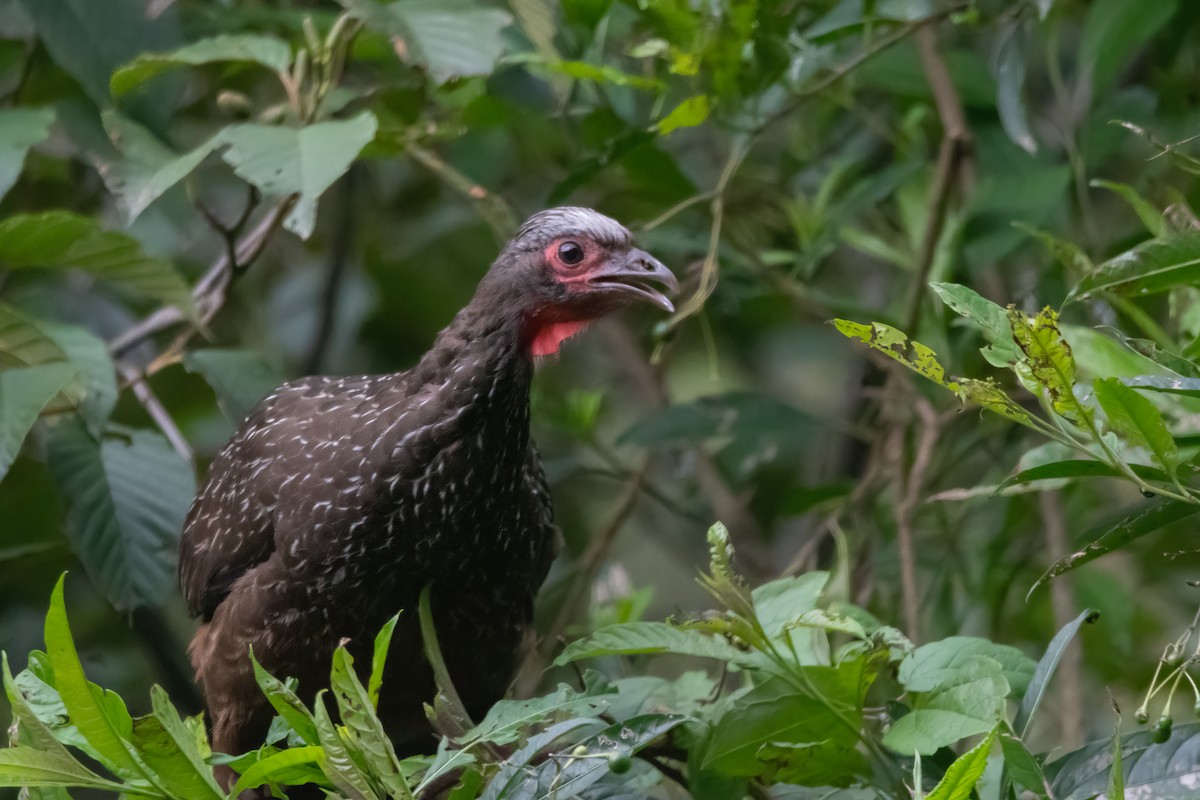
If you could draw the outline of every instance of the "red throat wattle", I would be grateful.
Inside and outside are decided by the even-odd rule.
[[[549,322],[538,328],[531,341],[530,346],[531,354],[536,357],[542,357],[556,354],[561,343],[580,332],[587,326],[588,321],[578,321]]]

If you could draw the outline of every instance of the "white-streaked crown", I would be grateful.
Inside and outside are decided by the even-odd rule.
[[[534,214],[525,221],[509,244],[509,248],[526,249],[540,249],[557,238],[568,236],[587,236],[602,244],[613,246],[632,246],[633,236],[627,228],[615,220],[590,208],[566,206],[549,209]]]

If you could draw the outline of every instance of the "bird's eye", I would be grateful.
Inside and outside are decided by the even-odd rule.
[[[574,241],[568,241],[561,244],[558,249],[558,255],[562,262],[567,265],[577,265],[584,260],[585,254],[583,247]]]

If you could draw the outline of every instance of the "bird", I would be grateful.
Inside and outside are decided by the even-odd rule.
[[[435,741],[423,706],[436,692],[431,669],[423,655],[417,605],[422,588],[429,586],[434,623],[448,671],[471,718],[477,719],[508,691],[532,627],[534,600],[562,541],[537,448],[530,436],[530,386],[535,365],[592,322],[635,301],[646,301],[671,314],[678,281],[668,268],[640,247],[624,224],[587,207],[558,207],[535,213],[523,223],[482,277],[474,293],[415,366],[397,373],[343,377],[311,376],[285,383],[259,402],[212,461],[207,478],[186,516],[180,544],[178,578],[188,609],[201,622],[188,651],[208,710],[214,751],[237,755],[262,745],[273,710],[257,686],[250,654],[272,675],[296,679],[302,698],[328,687],[331,655],[344,640],[358,665],[369,664],[374,634],[398,612],[377,710],[399,753],[429,752]]]

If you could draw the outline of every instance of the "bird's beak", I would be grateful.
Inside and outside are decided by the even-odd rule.
[[[674,306],[665,293],[653,285],[661,284],[667,292],[673,294],[679,291],[678,281],[671,271],[654,257],[640,249],[631,249],[625,254],[616,256],[590,275],[587,281],[589,285],[631,295],[635,298],[648,301],[670,313],[674,313]]]

